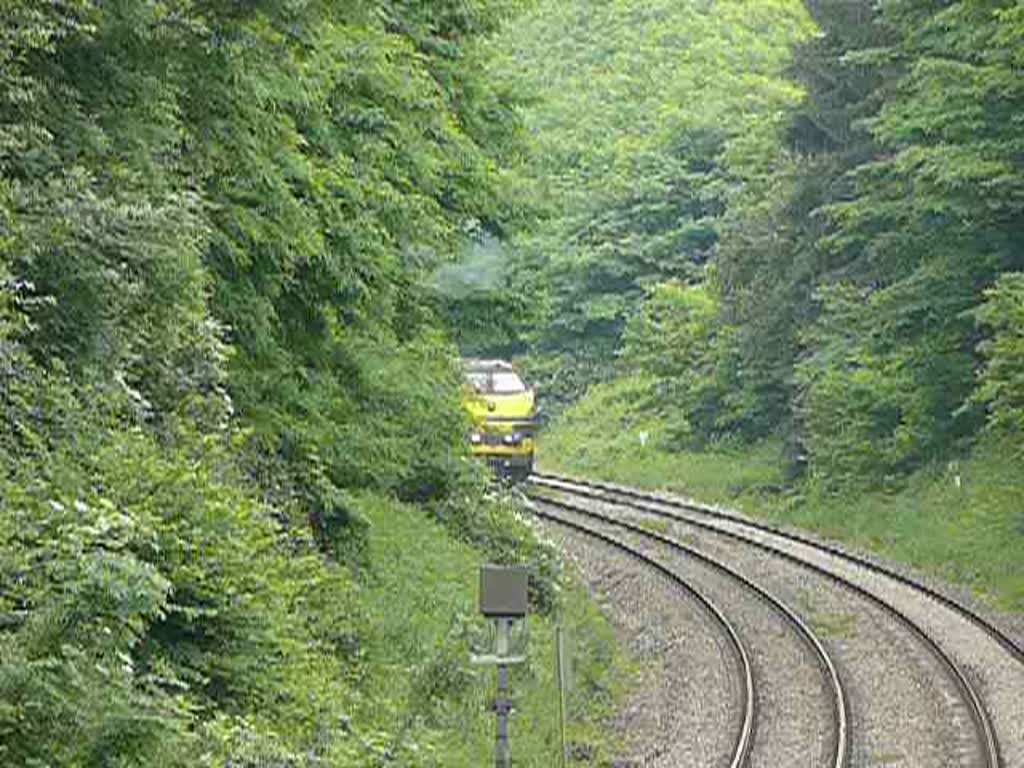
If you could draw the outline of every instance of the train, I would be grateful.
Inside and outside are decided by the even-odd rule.
[[[463,404],[473,420],[468,438],[471,453],[486,462],[498,478],[515,482],[525,480],[534,468],[537,415],[534,390],[526,385],[512,364],[503,360],[464,359],[461,364],[465,380]]]

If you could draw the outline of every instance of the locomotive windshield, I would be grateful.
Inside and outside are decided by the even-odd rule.
[[[483,394],[512,394],[526,392],[526,386],[515,372],[498,371],[491,372],[467,372],[467,378],[477,392]]]
[[[491,392],[498,394],[508,394],[524,392],[526,388],[522,381],[517,374],[510,372],[495,372],[491,378]]]

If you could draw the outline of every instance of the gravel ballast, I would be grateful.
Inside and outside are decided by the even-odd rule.
[[[748,763],[752,768],[771,768],[782,765],[794,768],[833,766],[837,735],[832,690],[825,672],[807,642],[779,610],[728,574],[640,535],[625,536],[629,544],[669,567],[700,593],[714,602],[735,626],[751,657],[754,668],[757,717],[753,746]],[[615,526],[589,520],[587,524],[609,535],[623,536],[623,532]],[[558,510],[559,515],[569,515],[565,510]]]
[[[963,668],[981,696],[995,731],[1004,765],[1010,767],[1024,766],[1024,666],[1005,648],[982,629],[957,612],[904,583],[822,550],[810,544],[794,541],[779,534],[747,527],[738,522],[706,519],[712,525],[784,550],[801,559],[830,571],[870,592],[905,615],[938,643]],[[693,535],[698,529],[679,525]],[[971,727],[968,720],[961,727],[965,730]],[[741,514],[729,511],[741,520]]]
[[[585,579],[592,594],[598,599],[622,643],[640,665],[640,678],[612,726],[622,735],[623,748],[614,765],[621,767],[726,766],[733,751],[740,720],[741,686],[737,662],[724,634],[710,620],[703,607],[671,580],[629,555],[585,535],[549,522],[541,527]]]

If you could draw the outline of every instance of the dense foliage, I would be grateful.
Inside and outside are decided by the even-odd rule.
[[[517,276],[547,313],[524,329],[530,363],[561,398],[609,376],[645,373],[647,395],[635,400],[637,409],[666,416],[665,447],[677,450],[723,440],[782,439],[793,475],[805,469],[824,486],[878,483],[962,452],[985,428],[1019,430],[1020,386],[1015,334],[1024,224],[1024,82],[1021,57],[1024,20],[1018,3],[962,1],[940,4],[903,0],[876,5],[841,2],[676,3],[539,3],[529,21],[506,34],[509,63],[542,97],[523,112],[534,139],[533,175],[554,205],[545,223],[518,243]]]
[[[494,170],[502,127],[500,97],[477,77],[469,40],[494,28],[503,15],[493,6],[432,3],[336,8],[318,3],[199,4],[83,3],[15,5],[5,28],[4,99],[5,262],[32,324],[19,340],[40,364],[59,358],[78,379],[123,380],[155,422],[198,393],[207,396],[230,378],[230,396],[260,451],[293,479],[287,493],[315,492],[318,505],[331,506],[331,486],[390,486],[406,494],[444,492],[445,462],[461,428],[447,362],[451,355],[428,309],[421,276],[453,249],[467,228],[505,217]]]
[[[552,562],[507,512],[482,498],[480,479],[465,456],[455,354],[426,277],[473,235],[514,221],[519,207],[503,190],[504,158],[516,149],[508,98],[482,74],[477,46],[514,8],[505,2],[386,2],[142,0],[9,1],[0,10],[0,661],[0,764],[22,766],[467,764],[477,737],[453,724],[487,717],[477,701],[484,681],[466,671],[465,642],[435,624],[400,638],[409,653],[435,647],[445,657],[436,674],[397,664],[377,605],[389,605],[377,579],[401,551],[379,551],[383,528],[418,513],[395,499],[425,501],[449,530],[502,558],[532,559],[543,569],[534,592],[540,610],[553,607]],[[463,610],[471,590],[462,582],[436,610]],[[423,518],[416,529],[435,549],[447,546],[438,526]],[[436,715],[445,706],[458,707],[458,718]],[[539,736],[531,760],[546,759]]]
[[[1005,273],[986,293],[986,301],[976,310],[978,319],[993,329],[993,334],[979,345],[986,359],[984,368],[980,374],[980,384],[975,396],[988,406],[991,426],[1018,435],[1024,430],[1024,273]]]
[[[734,366],[736,344],[731,328],[718,324],[719,306],[704,284],[663,283],[654,287],[638,312],[630,318],[624,333],[620,359],[622,369],[643,372],[650,384],[642,389],[647,394],[636,406],[662,418],[666,426],[665,440],[677,444],[701,444],[729,433],[746,415],[745,404],[737,398],[743,395]]]
[[[530,367],[549,399],[577,396],[587,383],[610,374],[624,327],[650,285],[667,279],[696,280],[717,247],[718,227],[734,178],[727,158],[744,155],[771,141],[781,109],[796,104],[800,92],[781,76],[791,45],[810,31],[810,22],[798,5],[774,0],[704,4],[659,0],[655,2],[542,2],[502,36],[502,53],[493,65],[497,77],[507,78],[535,97],[523,110],[532,148],[524,191],[538,203],[544,219],[516,240],[515,268],[508,284],[537,305],[523,332],[530,345]]]
[[[901,1],[852,17],[836,3],[815,8],[824,35],[802,48],[793,72],[807,87],[806,105],[792,115],[788,151],[790,167],[768,181],[784,192],[770,218],[783,243],[764,247],[770,232],[746,226],[743,204],[731,214],[732,226],[741,233],[740,247],[723,248],[723,295],[742,334],[743,363],[765,374],[758,385],[790,410],[787,414],[755,389],[772,426],[786,423],[791,438],[804,447],[813,473],[835,479],[877,479],[950,454],[986,422],[974,396],[987,330],[971,317],[1001,274],[1020,268],[1024,172],[1021,159],[1020,15],[1012,4],[960,2],[941,7]],[[771,322],[757,306],[765,285],[774,286],[782,320]],[[988,329],[1002,327],[1007,303],[988,303]],[[774,278],[765,274],[771,263],[781,266]]]

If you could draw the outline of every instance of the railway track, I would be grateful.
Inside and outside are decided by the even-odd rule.
[[[741,662],[744,680],[743,723],[729,764],[730,768],[740,768],[747,765],[757,724],[754,687],[755,681],[749,654],[738,632],[726,616],[726,612],[704,594],[696,590],[672,569],[615,536],[561,515],[554,515],[543,507],[552,508],[620,529],[658,544],[676,553],[681,553],[723,576],[760,600],[778,616],[812,657],[830,694],[828,698],[832,731],[832,741],[827,768],[847,768],[849,756],[847,697],[835,664],[819,637],[795,611],[747,577],[713,558],[683,543],[636,525],[617,520],[597,512],[556,500],[543,499],[540,506],[530,505],[537,516],[603,542],[624,552],[665,575],[696,599],[723,629]]]
[[[559,476],[538,474],[530,478],[535,487],[557,491],[574,499],[577,503],[569,504],[563,498],[557,501],[579,510],[587,509],[578,502],[608,504],[646,515],[652,515],[701,530],[712,536],[725,538],[745,547],[753,548],[833,582],[889,615],[924,647],[951,682],[970,717],[978,758],[970,763],[990,768],[1018,765],[1019,746],[1014,739],[1011,760],[1004,762],[995,728],[974,682],[952,655],[922,627],[890,600],[879,596],[860,579],[851,578],[838,563],[899,585],[954,613],[991,639],[1019,666],[1024,660],[1024,652],[1007,636],[989,622],[942,594],[901,574],[831,546],[720,510],[610,484],[575,480]],[[1013,735],[1015,710],[1003,707],[1001,725]],[[626,524],[619,515],[602,515],[608,520],[620,525]]]
[[[739,527],[761,532],[814,548],[900,583],[943,605],[977,626],[990,636],[1020,663],[1024,665],[1024,645],[1016,641],[991,622],[955,600],[923,583],[884,566],[829,544],[817,541],[809,537],[762,522],[741,517],[712,506],[641,491],[636,489],[605,482],[577,479],[549,473],[534,473],[530,478],[533,483],[565,490],[593,498],[607,499],[607,494],[639,502],[644,511],[664,516],[662,510],[648,505],[655,504],[668,508],[698,514]]]
[[[731,622],[716,604],[681,578],[671,569],[625,542],[591,527],[533,506],[533,511],[538,517],[550,521],[601,542],[625,554],[661,575],[692,598],[700,606],[716,625],[732,650],[739,678],[738,688],[742,693],[740,707],[741,715],[728,768],[741,768],[745,766],[752,742],[756,713],[753,672],[748,652]]]

